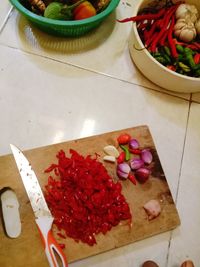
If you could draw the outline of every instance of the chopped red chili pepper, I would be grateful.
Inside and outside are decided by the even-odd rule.
[[[64,239],[67,237],[63,235],[64,234],[58,233],[57,234],[58,236]]]
[[[94,245],[96,242],[95,235],[101,232],[105,234],[114,226],[118,225],[121,220],[127,220],[131,221],[132,216],[128,205],[125,198],[122,194],[122,187],[119,182],[114,183],[112,178],[108,173],[106,169],[102,163],[98,161],[98,155],[96,154],[94,159],[89,155],[85,157],[79,154],[74,150],[70,149],[71,157],[66,157],[65,152],[62,150],[57,154],[58,164],[52,165],[58,169],[59,175],[54,179],[51,175],[46,186],[45,198],[55,219],[54,222],[59,231],[64,231],[67,236],[73,238],[76,242],[81,241],[90,245]],[[47,171],[55,169],[53,167],[46,170]]]
[[[61,242],[59,245],[61,249],[64,249],[65,248],[65,244],[61,244]]]

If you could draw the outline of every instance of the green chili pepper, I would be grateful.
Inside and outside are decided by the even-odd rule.
[[[155,57],[155,59],[159,62],[164,65],[168,64],[168,61],[162,56],[158,56],[160,57]]]
[[[199,69],[195,71],[195,77],[200,77],[200,67]]]
[[[199,64],[195,65],[196,66],[192,69],[196,70],[199,70],[200,68],[200,64]]]
[[[158,57],[163,55],[159,52],[156,52],[152,53],[153,58],[154,57]]]
[[[187,73],[191,71],[191,68],[183,63],[182,62],[178,62],[179,67],[185,72]]]
[[[170,58],[171,54],[169,47],[165,46],[163,47],[166,54],[167,54]]]
[[[185,60],[186,58],[187,62],[192,69],[196,66],[195,62],[194,62],[192,50],[186,47],[184,50]]]
[[[183,61],[184,60],[184,56],[181,54],[179,54],[178,57],[178,61]]]
[[[165,54],[163,55],[164,57],[167,62],[167,64],[170,64],[171,62],[170,56],[167,55],[169,54]]]
[[[130,160],[130,156],[131,158],[129,150],[126,146],[122,145],[120,145],[120,146],[125,153],[125,159],[126,161]]]
[[[182,54],[183,52],[184,54],[184,47],[180,45],[176,45],[176,48],[178,52]]]

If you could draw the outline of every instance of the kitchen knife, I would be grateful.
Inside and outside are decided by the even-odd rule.
[[[50,267],[59,267],[58,258],[61,263],[63,267],[67,267],[68,266],[66,258],[62,250],[54,238],[51,230],[52,224],[54,219],[48,207],[43,194],[36,175],[27,159],[24,155],[22,151],[15,146],[11,144],[11,149],[13,154],[20,174],[29,199],[36,218],[36,223],[40,233],[42,240],[44,244],[45,251]]]

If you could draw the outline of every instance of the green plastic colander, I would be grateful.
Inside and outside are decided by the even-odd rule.
[[[86,19],[80,20],[74,20],[70,21],[58,20],[51,19],[40,16],[30,11],[21,4],[19,0],[10,0],[11,4],[23,15],[37,27],[43,31],[56,36],[71,37],[78,37],[82,35],[99,26],[104,19],[113,12],[118,5],[120,0],[111,0],[111,1],[106,9],[100,13],[92,17]]]

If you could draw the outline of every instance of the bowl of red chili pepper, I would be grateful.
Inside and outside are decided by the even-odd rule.
[[[132,22],[133,24],[129,42],[129,49],[132,60],[141,72],[150,80],[154,83],[167,90],[183,93],[200,92],[200,0],[185,0],[184,2],[176,0],[165,0],[161,1],[143,0],[135,7],[133,17],[121,20],[118,22]]]
[[[120,0],[10,0],[11,4],[24,16],[33,24],[38,28],[43,31],[52,35],[64,37],[78,37],[83,35],[96,28],[115,10],[118,5]]]

